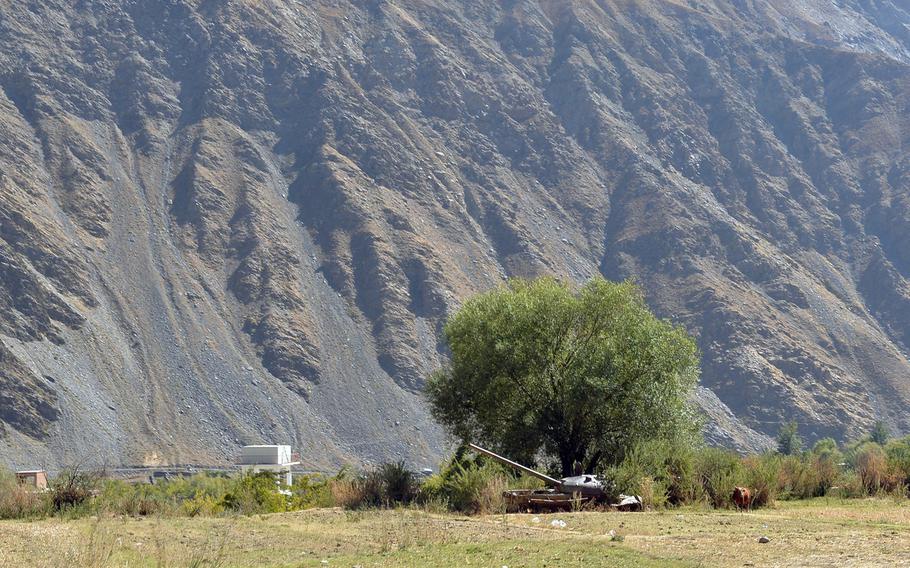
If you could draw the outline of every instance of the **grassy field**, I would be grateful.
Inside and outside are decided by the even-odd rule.
[[[413,510],[353,512],[331,509],[248,517],[184,518],[126,518],[24,521],[0,521],[0,567],[45,566],[317,566],[360,567],[463,566],[501,567],[644,566],[910,566],[910,503],[875,499],[843,501],[820,499],[809,501],[779,503],[776,507],[747,513],[691,509],[641,513],[587,513],[466,517]],[[565,520],[566,528],[553,528],[553,519]],[[757,542],[761,535],[772,539],[767,545]]]

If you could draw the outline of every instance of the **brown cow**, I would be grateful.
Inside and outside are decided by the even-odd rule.
[[[735,487],[732,494],[732,500],[739,510],[751,510],[752,498],[749,488],[743,487]]]

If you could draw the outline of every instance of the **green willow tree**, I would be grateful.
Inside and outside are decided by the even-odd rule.
[[[628,450],[642,441],[661,438],[690,444],[698,430],[688,398],[699,376],[699,352],[693,339],[681,328],[656,318],[649,310],[639,289],[632,283],[613,283],[598,277],[576,290],[550,277],[530,281],[520,280],[468,300],[448,321],[443,332],[451,353],[450,365],[431,376],[425,389],[435,418],[457,437],[494,448],[516,459],[533,464],[538,456],[557,464],[564,475],[571,475],[575,461],[591,472],[620,461]]]

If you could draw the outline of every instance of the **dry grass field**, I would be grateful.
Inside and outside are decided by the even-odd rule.
[[[466,517],[413,510],[351,512],[333,509],[248,517],[188,518],[120,518],[0,522],[0,567],[47,566],[162,566],[389,567],[434,566],[532,567],[611,566],[891,566],[910,565],[910,503],[876,499],[840,501],[820,499],[811,501],[779,503],[776,507],[747,513],[692,509],[642,513],[586,513]],[[551,524],[556,518],[565,521],[565,528],[554,528]],[[770,537],[770,543],[758,543],[760,536]]]

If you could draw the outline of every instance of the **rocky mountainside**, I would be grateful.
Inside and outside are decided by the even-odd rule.
[[[639,280],[657,312],[688,327],[705,353],[699,401],[711,417],[710,437],[739,448],[761,448],[784,420],[797,419],[804,437],[852,436],[881,418],[895,430],[910,431],[910,12],[900,0],[203,0],[0,0],[0,461],[14,465],[51,465],[79,459],[146,464],[232,461],[243,443],[290,442],[317,469],[348,461],[402,458],[418,466],[435,465],[446,440],[428,416],[419,391],[425,375],[443,362],[439,325],[463,298],[511,277],[549,273],[578,282],[595,274]]]

